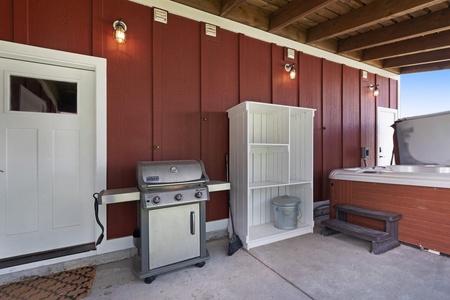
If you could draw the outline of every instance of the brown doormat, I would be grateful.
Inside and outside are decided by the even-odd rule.
[[[23,300],[27,299],[38,300],[43,299],[47,300],[56,299],[64,300],[68,299],[72,300],[84,298],[90,294],[95,275],[96,266],[89,266],[80,268],[69,270],[63,272],[52,274],[46,276],[32,277],[19,282],[16,282],[0,286],[0,299],[5,300],[15,300],[19,299]]]

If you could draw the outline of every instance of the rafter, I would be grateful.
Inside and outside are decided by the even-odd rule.
[[[366,61],[382,59],[398,56],[413,54],[421,52],[449,48],[450,46],[449,42],[450,38],[450,31],[445,31],[443,32],[429,35],[417,38],[407,40],[395,43],[367,49],[363,50],[362,57],[362,61]]]
[[[337,52],[339,53],[358,50],[378,46],[384,44],[396,42],[410,38],[413,38],[450,29],[450,8],[448,8],[429,14],[392,25],[347,38],[339,41]]]
[[[445,69],[450,69],[450,1],[441,0],[253,0],[169,0],[265,31],[275,34],[296,42],[309,44],[316,48],[329,52],[336,53],[353,60],[364,62],[371,66],[398,74]]]
[[[310,28],[308,31],[307,43],[312,43],[331,38],[375,24],[379,22],[383,21],[421,9],[441,1],[433,0],[412,0],[404,1],[378,0],[380,1],[375,1],[365,6],[318,25]]]
[[[306,0],[293,0],[293,1],[284,6],[270,16],[269,32],[273,32],[280,28],[284,27],[295,22],[300,19],[316,11],[325,7],[329,4],[338,1],[336,0],[318,0],[314,1]]]
[[[422,65],[418,65],[414,66],[404,67],[400,69],[400,74],[406,74],[422,72],[426,72],[442,70],[450,69],[450,61],[443,61],[445,62],[434,63]]]
[[[443,61],[450,61],[450,48],[445,49],[425,52],[411,55],[401,56],[393,58],[385,59],[383,62],[383,67],[386,68],[399,67],[403,67],[413,65],[433,63]]]
[[[230,13],[241,5],[246,0],[222,0],[220,16],[225,17],[230,14]]]

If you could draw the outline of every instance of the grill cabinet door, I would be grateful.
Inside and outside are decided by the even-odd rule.
[[[149,216],[149,270],[189,259],[200,256],[200,227],[199,223],[200,217],[200,203],[193,203],[195,204],[181,205],[165,208],[148,210]]]

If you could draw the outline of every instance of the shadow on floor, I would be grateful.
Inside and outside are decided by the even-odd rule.
[[[146,284],[134,276],[131,270],[131,259],[100,265],[99,264],[91,295],[85,299],[270,299],[432,299],[450,299],[450,258],[432,254],[404,245],[380,255],[374,255],[369,252],[371,243],[341,234],[325,237],[320,235],[320,226],[316,226],[314,233],[246,250],[241,249],[232,256],[227,256],[228,239],[213,240],[206,243],[211,257],[202,269],[194,266],[159,275],[151,284]]]

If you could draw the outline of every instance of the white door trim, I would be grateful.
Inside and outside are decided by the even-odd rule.
[[[98,192],[106,188],[106,118],[106,59],[90,56],[43,48],[3,41],[0,41],[0,57],[25,61],[82,69],[87,70],[91,70],[95,72],[95,97],[96,101],[95,108],[95,127],[96,133],[95,152],[95,190]],[[97,250],[71,256],[32,263],[8,268],[0,269],[0,275],[18,271],[70,260],[81,257],[91,256],[103,252],[108,252],[116,250],[115,243],[109,248],[105,240]],[[99,217],[106,229],[106,206],[99,206]],[[96,225],[96,235],[98,236],[101,232],[100,228]]]
[[[377,144],[375,152],[376,158],[376,165],[381,165],[379,152],[379,148],[382,144],[381,139],[383,138],[380,133],[381,132],[380,127],[382,125],[381,118],[381,114],[387,113],[388,114],[392,114],[394,117],[394,121],[396,121],[398,117],[398,110],[396,109],[387,108],[383,107],[377,107],[377,133],[376,144]],[[391,150],[390,155],[392,155],[392,151]],[[392,157],[389,157],[389,162],[391,158]],[[392,129],[392,132],[394,132],[394,129]]]

